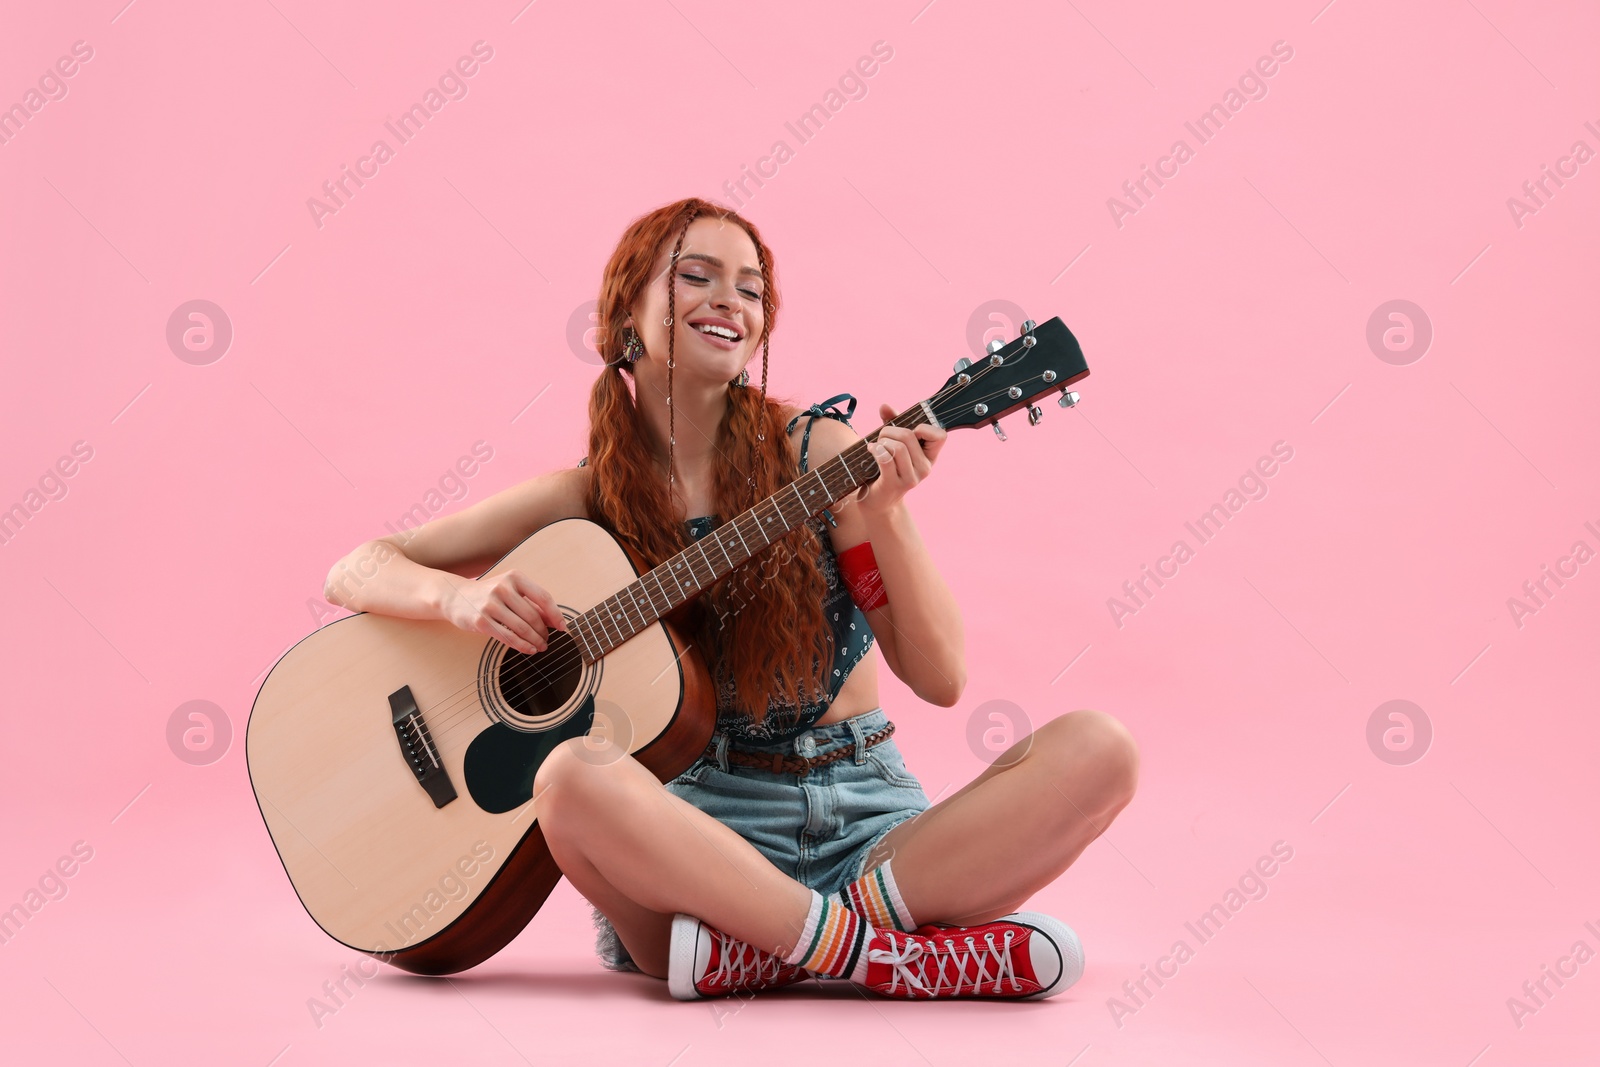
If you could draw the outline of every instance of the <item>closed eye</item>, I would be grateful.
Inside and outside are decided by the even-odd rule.
[[[701,284],[708,284],[710,280],[706,277],[685,272],[680,272],[679,277]],[[759,292],[748,289],[741,289],[738,291],[752,300],[758,300],[762,297]]]

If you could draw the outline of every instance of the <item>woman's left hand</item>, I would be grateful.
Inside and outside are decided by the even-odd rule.
[[[907,491],[927,477],[948,435],[946,430],[924,422],[912,429],[889,425],[884,426],[868,447],[879,461],[880,476],[860,491],[858,502],[867,514],[885,514],[901,503]],[[885,424],[898,414],[889,404],[882,404],[879,413]]]

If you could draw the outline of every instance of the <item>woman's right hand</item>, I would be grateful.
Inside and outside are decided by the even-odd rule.
[[[566,631],[566,623],[551,593],[514,569],[477,579],[468,579],[451,576],[454,593],[444,598],[443,613],[445,620],[463,630],[488,635],[523,653],[531,655],[547,649],[549,628]]]

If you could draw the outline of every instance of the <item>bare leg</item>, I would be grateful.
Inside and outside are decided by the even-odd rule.
[[[959,791],[891,831],[869,857],[868,870],[893,856],[895,881],[915,921],[974,925],[1019,909],[1030,896],[1056,879],[1132,798],[1137,782],[1138,755],[1131,735],[1115,718],[1097,711],[1081,710],[1059,716],[1012,746],[985,771]]]
[[[657,977],[667,976],[670,925],[674,912],[688,913],[751,945],[782,956],[793,947],[808,915],[811,890],[782,873],[736,832],[668,791],[647,768],[625,752],[598,754],[592,749],[577,749],[584,739],[573,739],[556,748],[539,768],[534,784],[539,821],[554,858],[572,884],[610,920],[640,970]]]

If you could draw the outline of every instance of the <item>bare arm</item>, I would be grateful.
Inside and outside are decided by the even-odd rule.
[[[564,469],[530,479],[458,512],[441,517],[413,530],[364,542],[332,566],[323,591],[329,602],[351,609],[414,619],[443,619],[463,628],[487,633],[526,653],[541,650],[546,642],[547,627],[564,628],[552,598],[531,579],[512,570],[489,580],[475,578],[528,536],[557,519],[585,514],[583,499],[586,473],[579,469]]]
[[[880,461],[881,477],[861,492],[849,494],[830,509],[839,524],[829,534],[837,554],[866,541],[871,541],[888,603],[865,613],[888,667],[922,699],[943,707],[956,705],[965,686],[964,629],[959,606],[924,545],[904,501],[904,492],[925,476],[944,439],[944,431],[919,426],[919,434],[891,428],[900,441],[889,447],[899,453]],[[829,418],[817,418],[813,425],[808,464],[813,471],[861,438],[848,425]],[[923,435],[933,438],[923,458],[913,461],[905,441]],[[862,498],[886,488],[876,503]],[[803,433],[804,419],[793,432]],[[892,437],[887,431],[878,440]]]

